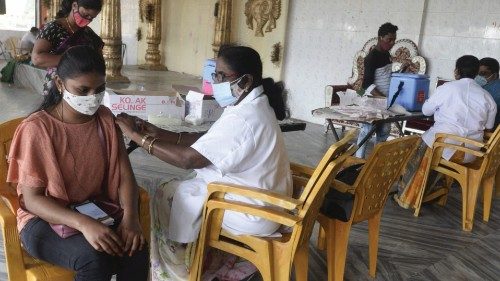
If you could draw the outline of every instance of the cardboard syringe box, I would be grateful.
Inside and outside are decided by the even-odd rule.
[[[149,115],[162,116],[172,118],[178,118],[182,120],[185,118],[186,104],[185,100],[174,90],[148,91],[129,90],[107,89],[103,100],[103,105],[107,106],[116,115],[122,112],[139,117],[147,121]]]
[[[193,91],[189,91],[186,97],[187,105],[187,114],[196,119],[201,119],[204,121],[216,121],[221,115],[224,109],[219,106],[219,105],[213,97],[209,96]]]

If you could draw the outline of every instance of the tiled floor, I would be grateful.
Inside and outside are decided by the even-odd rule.
[[[461,231],[461,202],[459,189],[455,189],[444,208],[431,205],[424,206],[420,217],[416,218],[408,211],[400,208],[390,201],[386,205],[381,223],[377,275],[375,280],[499,280],[500,272],[500,212],[499,199],[494,200],[491,217],[488,224],[481,221],[482,204],[478,204],[474,230],[470,233]],[[292,161],[308,165],[315,165],[325,151],[334,141],[331,134],[324,135],[322,125],[308,124],[305,131],[285,133],[286,146]],[[367,223],[361,223],[354,226],[350,235],[349,251],[347,256],[345,280],[372,280],[368,275]],[[35,109],[42,99],[41,95],[0,83],[0,122],[19,116],[25,116]],[[153,90],[177,84],[192,86],[197,86],[201,83],[197,77],[170,72],[157,72],[139,71],[133,67],[128,67],[122,72],[134,82],[131,86],[126,84],[109,86],[125,88],[132,88],[142,84],[148,89]],[[187,173],[188,171],[177,169],[149,156],[139,149],[130,154],[138,182],[145,186],[156,185],[163,178]],[[325,253],[318,251],[311,243],[309,280],[326,280]],[[0,280],[6,280],[4,252],[0,250]],[[313,235],[312,242],[317,239]]]

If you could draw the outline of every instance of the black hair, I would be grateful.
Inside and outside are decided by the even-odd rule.
[[[105,62],[102,55],[93,48],[89,46],[82,45],[69,48],[62,56],[57,68],[57,75],[63,80],[75,78],[81,75],[91,73],[97,73],[105,77]],[[52,80],[51,85],[48,92],[39,108],[35,111],[46,110],[58,104],[62,99],[62,95],[58,89],[54,80]]]
[[[36,27],[31,27],[30,32],[31,33],[38,33],[39,31],[40,30]]]
[[[101,11],[102,7],[102,0],[62,0],[61,2],[61,6],[60,10],[56,13],[56,18],[60,18],[67,17],[71,11],[72,9],[72,4],[77,1],[78,6],[87,9],[89,9],[97,11]]]
[[[382,37],[390,33],[396,33],[398,29],[398,27],[394,25],[389,22],[387,22],[385,23],[379,27],[378,32],[378,36],[381,37]]]
[[[485,66],[494,74],[499,74],[499,63],[496,59],[488,57],[486,57],[479,60],[479,65],[481,66]]]
[[[479,71],[479,61],[477,57],[470,55],[465,55],[457,59],[455,68],[460,78],[469,78],[474,79],[477,75]]]
[[[284,86],[282,82],[276,82],[271,78],[262,78],[262,62],[260,56],[257,51],[249,47],[243,46],[226,45],[221,47],[218,53],[218,58],[221,58],[228,66],[232,70],[239,76],[246,74],[252,75],[253,79],[253,83],[252,88],[262,85],[264,89],[264,92],[268,98],[270,106],[272,107],[278,120],[283,120],[286,116],[286,112],[285,103],[283,98]]]

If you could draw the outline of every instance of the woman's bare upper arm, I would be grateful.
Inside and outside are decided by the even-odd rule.
[[[35,41],[34,47],[32,53],[32,59],[33,63],[37,66],[45,66],[46,61],[45,63],[43,56],[44,55],[49,54],[49,52],[52,48],[52,45],[48,40],[40,38]]]
[[[48,53],[51,49],[52,48],[52,44],[47,40],[42,38],[38,38],[35,42],[33,50],[33,55],[38,54],[44,53]]]
[[[121,132],[117,129],[117,130],[119,149],[118,154],[119,152],[119,158],[118,156],[120,167],[120,172],[122,176],[129,176],[133,173],[130,161],[126,148],[123,136]]]
[[[45,187],[36,187],[26,186],[20,185],[21,189],[21,193],[23,194],[24,200],[29,199],[35,196],[44,196],[45,194]]]

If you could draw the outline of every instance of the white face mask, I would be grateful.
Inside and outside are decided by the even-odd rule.
[[[477,75],[474,80],[475,80],[477,84],[478,84],[482,87],[486,85],[488,83],[487,79],[483,76],[479,75]]]
[[[93,95],[81,96],[75,95],[66,90],[64,90],[63,94],[63,98],[73,109],[82,114],[91,115],[95,114],[99,107],[103,99],[104,95],[104,91]]]
[[[227,82],[217,83],[212,85],[213,91],[213,95],[214,97],[221,107],[225,107],[230,105],[234,105],[245,91],[238,86],[238,82],[246,75],[244,75],[231,82]]]
[[[474,80],[482,87],[486,85],[487,83],[488,85],[488,80],[494,75],[492,74],[488,77],[486,77],[481,75],[477,75]]]

